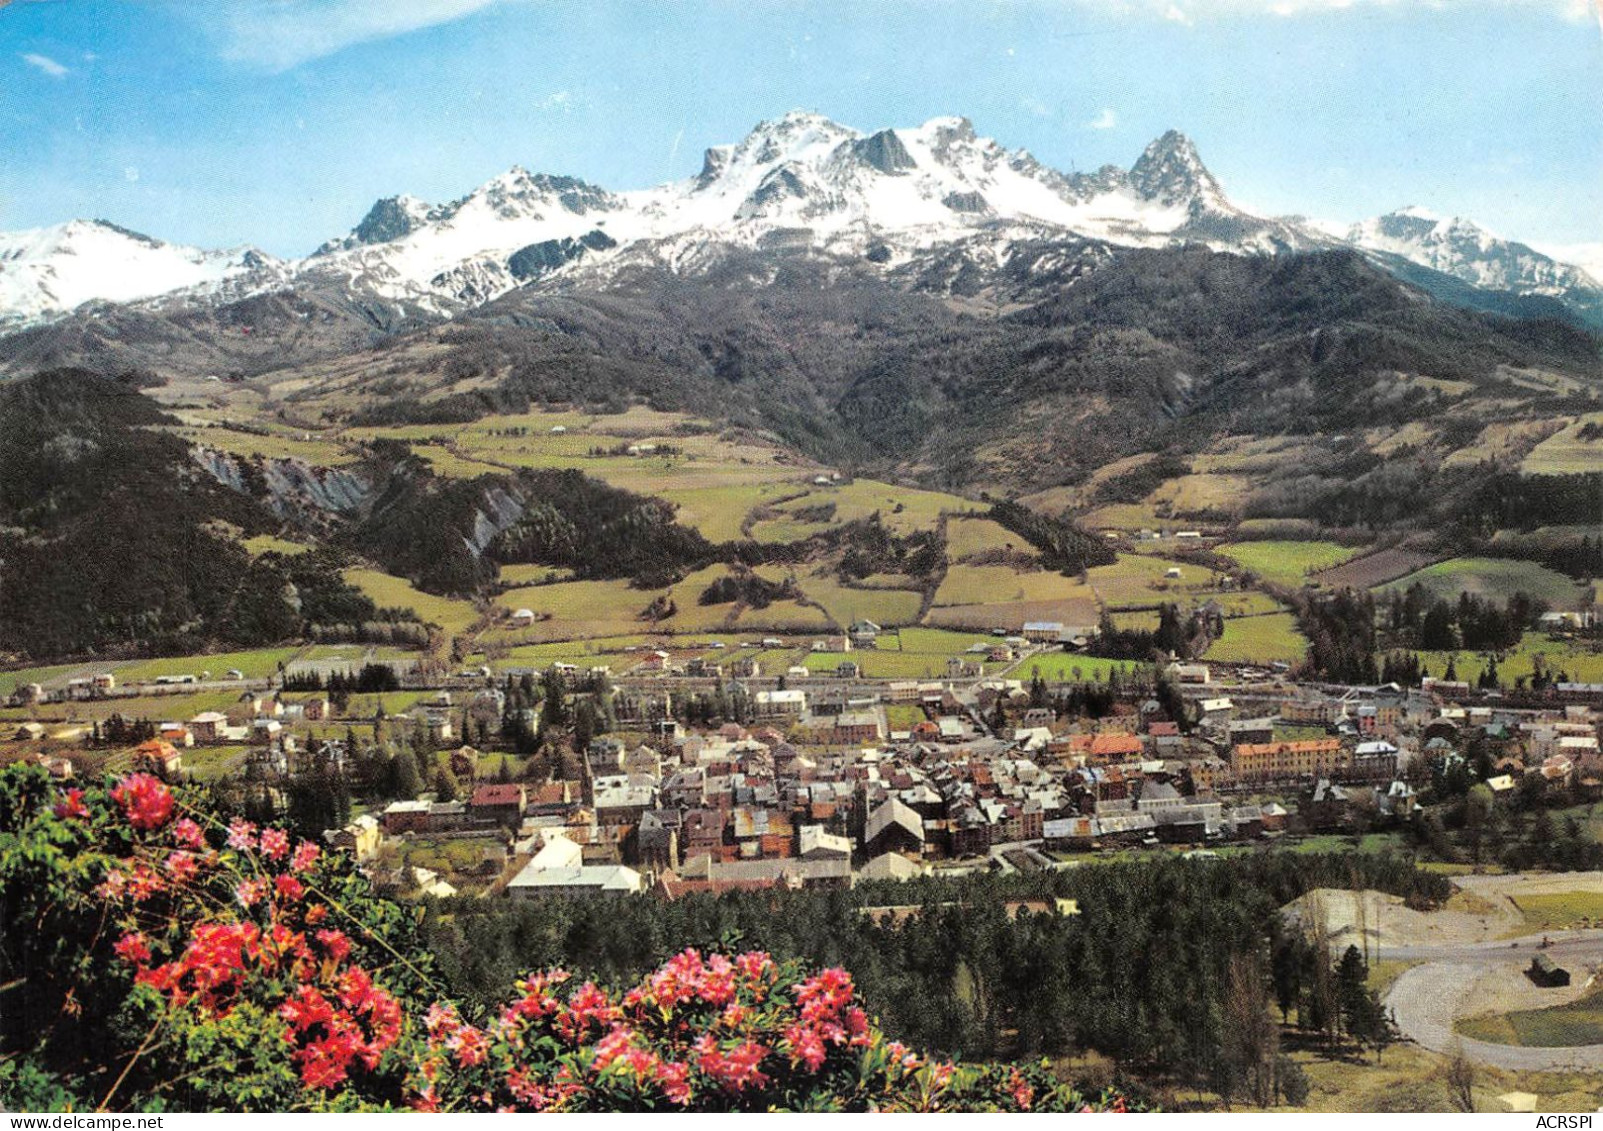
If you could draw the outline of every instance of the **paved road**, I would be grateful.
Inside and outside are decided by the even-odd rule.
[[[1401,974],[1385,998],[1405,1036],[1436,1052],[1451,1053],[1461,1049],[1466,1057],[1501,1069],[1539,1071],[1580,1070],[1603,1071],[1603,1045],[1544,1048],[1498,1045],[1457,1035],[1452,1024],[1460,1016],[1481,1011],[1485,1003],[1475,999],[1476,984],[1488,973],[1507,968],[1521,969],[1529,964],[1543,936],[1535,935],[1508,942],[1379,948],[1379,958],[1424,962]],[[1603,963],[1603,930],[1551,932],[1552,943],[1544,952],[1576,974]]]

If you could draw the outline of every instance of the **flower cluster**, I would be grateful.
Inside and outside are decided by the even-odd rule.
[[[376,897],[340,858],[274,828],[219,820],[151,776],[135,773],[100,788],[57,790],[41,779],[24,782],[38,827],[76,842],[78,853],[18,857],[57,868],[55,886],[27,885],[57,916],[70,889],[83,947],[82,976],[55,1013],[97,1033],[151,1029],[141,1045],[117,1049],[115,1072],[95,1072],[118,1083],[95,1100],[115,1107],[145,1102],[243,1109],[412,1107],[423,1111],[1078,1110],[1086,1103],[1037,1066],[965,1065],[927,1059],[885,1037],[871,1021],[846,970],[815,970],[756,951],[731,955],[684,950],[630,988],[614,988],[555,970],[528,975],[505,1006],[482,1017],[438,998],[427,957],[418,954],[412,917]],[[5,790],[26,771],[0,771],[0,803],[15,804]],[[1114,1109],[1123,1103],[1108,1095],[1097,1106]],[[183,1079],[182,1096],[168,1082]]]
[[[175,945],[136,928],[127,930],[112,948],[117,957],[134,968],[134,982],[159,992],[169,1008],[203,1018],[223,1019],[247,997],[283,1022],[282,1036],[307,1088],[329,1090],[347,1081],[357,1067],[372,1071],[403,1033],[403,1011],[397,998],[364,967],[351,963],[352,941],[342,930],[317,927],[327,918],[327,904],[307,902],[321,850],[313,841],[294,843],[285,831],[235,819],[223,837],[230,856],[210,847],[203,826],[188,816],[171,821],[176,799],[164,784],[143,773],[124,778],[111,792],[131,827],[151,833],[165,828],[172,845],[147,845],[155,865],[138,858],[109,873],[98,892],[115,907],[126,908],[132,919],[160,920],[150,902],[162,895],[174,902],[209,885],[227,885],[236,911],[228,919],[194,922]],[[83,801],[70,793],[62,800],[69,816]],[[165,945],[171,958],[156,961]]]
[[[120,805],[130,824],[137,830],[150,831],[159,829],[169,821],[174,810],[175,800],[169,788],[159,779],[147,773],[134,773],[125,778],[111,793],[112,799]]]
[[[465,1021],[453,1007],[437,1006],[426,1017],[427,1051],[409,1080],[410,1102],[419,1110],[765,1110],[771,1108],[883,1110],[1031,1110],[1058,1087],[1036,1069],[963,1067],[922,1058],[877,1033],[857,997],[851,976],[838,968],[809,974],[796,963],[780,963],[764,952],[705,956],[693,949],[680,952],[621,996],[557,970],[531,976],[517,986],[522,995],[503,1008],[496,1020],[482,1028]]]

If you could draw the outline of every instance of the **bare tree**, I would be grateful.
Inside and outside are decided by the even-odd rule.
[[[1229,1063],[1225,1077],[1240,1080],[1253,1101],[1260,1108],[1269,1106],[1275,1098],[1275,1067],[1279,1052],[1279,1032],[1271,1014],[1267,983],[1260,957],[1256,954],[1238,954],[1231,959],[1228,969],[1224,1004],[1225,1026],[1223,1055]]]

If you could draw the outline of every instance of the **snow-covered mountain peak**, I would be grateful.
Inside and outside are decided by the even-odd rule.
[[[865,132],[809,111],[793,111],[759,123],[740,141],[707,148],[700,171],[686,180],[616,193],[577,178],[538,173],[516,164],[453,201],[436,205],[406,194],[379,199],[351,231],[288,266],[246,248],[222,253],[175,247],[94,220],[34,231],[0,236],[0,326],[49,319],[92,297],[128,301],[186,288],[185,300],[227,300],[291,281],[448,316],[524,285],[605,285],[638,269],[695,272],[724,261],[731,250],[817,255],[910,277],[929,264],[965,262],[981,274],[1013,261],[1014,251],[1056,241],[1111,249],[1191,243],[1247,255],[1356,245],[1396,271],[1401,258],[1494,289],[1561,295],[1571,286],[1599,289],[1584,273],[1462,220],[1445,220],[1413,207],[1347,229],[1296,218],[1261,218],[1233,206],[1187,136],[1171,130],[1149,144],[1129,169],[1107,164],[1093,173],[1054,170],[1024,149],[1009,150],[957,115],[932,118],[919,125]]]
[[[283,265],[276,259],[251,247],[209,250],[168,243],[103,220],[75,220],[48,227],[0,234],[0,329],[56,317],[91,301],[129,302],[205,285],[216,285],[254,273],[277,274]]]
[[[1560,296],[1575,288],[1598,290],[1599,282],[1579,268],[1559,262],[1520,242],[1502,239],[1471,220],[1460,217],[1445,218],[1425,210],[1411,206],[1353,225],[1346,234],[1347,241],[1373,253],[1398,256],[1487,289]]]
[[[1203,163],[1194,143],[1184,134],[1172,129],[1149,144],[1130,171],[1130,182],[1133,188],[1145,198],[1169,206],[1185,205],[1194,209],[1225,210],[1229,208],[1220,185]]]

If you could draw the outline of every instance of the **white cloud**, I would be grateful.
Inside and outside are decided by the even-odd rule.
[[[1020,99],[1019,104],[1020,108],[1034,116],[1043,118],[1051,116],[1051,109],[1039,98],[1032,96],[1025,96]]]
[[[61,78],[69,73],[69,69],[50,57],[34,53],[24,53],[19,56],[24,62],[34,67],[53,78]]]
[[[279,72],[360,43],[384,39],[459,20],[508,0],[207,0],[202,4],[189,0],[164,0],[174,11],[201,24],[219,40],[222,57]]]
[[[1118,123],[1117,112],[1110,108],[1103,108],[1096,117],[1086,124],[1088,129],[1099,130],[1110,130],[1115,128]]]
[[[1544,242],[1532,245],[1534,249],[1561,262],[1579,266],[1599,282],[1603,282],[1603,241],[1557,244]]]
[[[1165,20],[1180,23],[1189,26],[1193,22],[1190,16],[1176,4],[1170,3],[1163,14]]]

